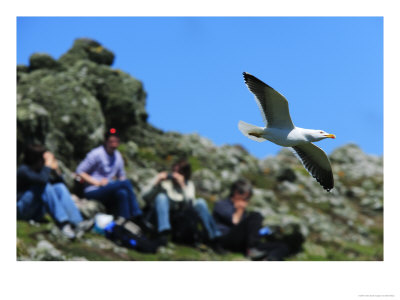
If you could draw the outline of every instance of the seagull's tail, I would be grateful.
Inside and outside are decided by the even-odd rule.
[[[238,126],[239,130],[243,133],[242,134],[251,139],[258,142],[262,142],[266,140],[265,138],[258,137],[255,135],[259,135],[263,132],[263,128],[241,121],[239,121]]]

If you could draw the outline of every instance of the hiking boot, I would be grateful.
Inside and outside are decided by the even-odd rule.
[[[62,234],[67,238],[71,240],[75,239],[76,235],[74,231],[69,223],[67,223],[60,229]]]
[[[267,256],[267,252],[254,247],[255,248],[249,248],[247,251],[247,257],[251,259],[252,260],[260,260]]]
[[[88,219],[90,220],[85,220],[79,223],[76,227],[76,237],[79,238],[80,238],[94,226],[94,220],[92,219]]]
[[[165,230],[161,232],[160,232],[156,239],[158,246],[165,246],[167,245],[169,240],[170,230]]]
[[[211,248],[216,254],[223,255],[227,254],[227,250],[222,247],[221,243],[218,238],[214,239],[209,242],[209,245]]]

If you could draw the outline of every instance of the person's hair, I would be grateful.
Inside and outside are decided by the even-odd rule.
[[[106,142],[111,136],[115,136],[115,137],[119,138],[119,135],[116,129],[115,128],[112,128],[108,129],[104,136],[104,141]]]
[[[172,166],[172,170],[176,167],[180,168],[178,172],[183,175],[186,181],[188,181],[191,177],[191,166],[189,162],[184,158],[180,158],[182,159],[178,159]]]
[[[253,193],[253,191],[252,186],[250,182],[244,179],[238,179],[232,184],[230,189],[230,193],[229,197],[232,197],[237,191],[239,194],[243,194],[247,192],[249,193],[249,199],[250,199]]]
[[[36,144],[33,144],[26,146],[24,153],[24,163],[30,166],[31,166],[40,161],[44,161],[43,154],[48,150],[42,145]]]

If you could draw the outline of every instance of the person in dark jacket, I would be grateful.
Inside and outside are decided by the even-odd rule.
[[[288,253],[288,249],[284,244],[278,243],[263,243],[259,232],[262,227],[263,218],[261,214],[257,212],[249,212],[246,209],[253,193],[251,184],[244,180],[240,179],[232,184],[229,197],[219,201],[214,205],[213,214],[218,229],[222,234],[219,240],[220,246],[225,249],[236,252],[240,252],[246,255],[250,258],[254,260],[266,259],[271,260],[282,260],[284,256]]]
[[[29,145],[26,149],[24,157],[24,161],[17,170],[17,218],[21,220],[30,220],[41,221],[46,213],[49,213],[61,230],[61,231],[67,238],[74,239],[77,233],[81,234],[90,228],[93,223],[91,220],[84,221],[80,212],[73,201],[67,188],[63,182],[57,161],[52,153],[48,151],[41,145]],[[57,181],[52,184],[52,180]]]

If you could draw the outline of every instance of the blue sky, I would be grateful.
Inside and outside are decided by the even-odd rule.
[[[36,52],[48,53],[57,59],[72,46],[74,39],[84,37],[95,39],[117,55],[112,68],[120,69],[141,80],[148,95],[146,108],[149,114],[149,122],[160,129],[185,133],[197,133],[212,140],[216,145],[231,144],[241,144],[252,154],[260,158],[277,153],[281,148],[269,142],[259,143],[249,140],[240,133],[236,126],[239,120],[262,126],[262,118],[252,94],[248,90],[242,78],[243,71],[251,73],[277,90],[288,99],[292,119],[295,125],[303,128],[322,129],[338,136],[335,140],[329,139],[317,143],[329,154],[338,147],[351,142],[358,144],[366,153],[383,155],[383,17],[134,17],[80,18],[18,17],[17,22],[17,64],[28,64],[30,55]]]

